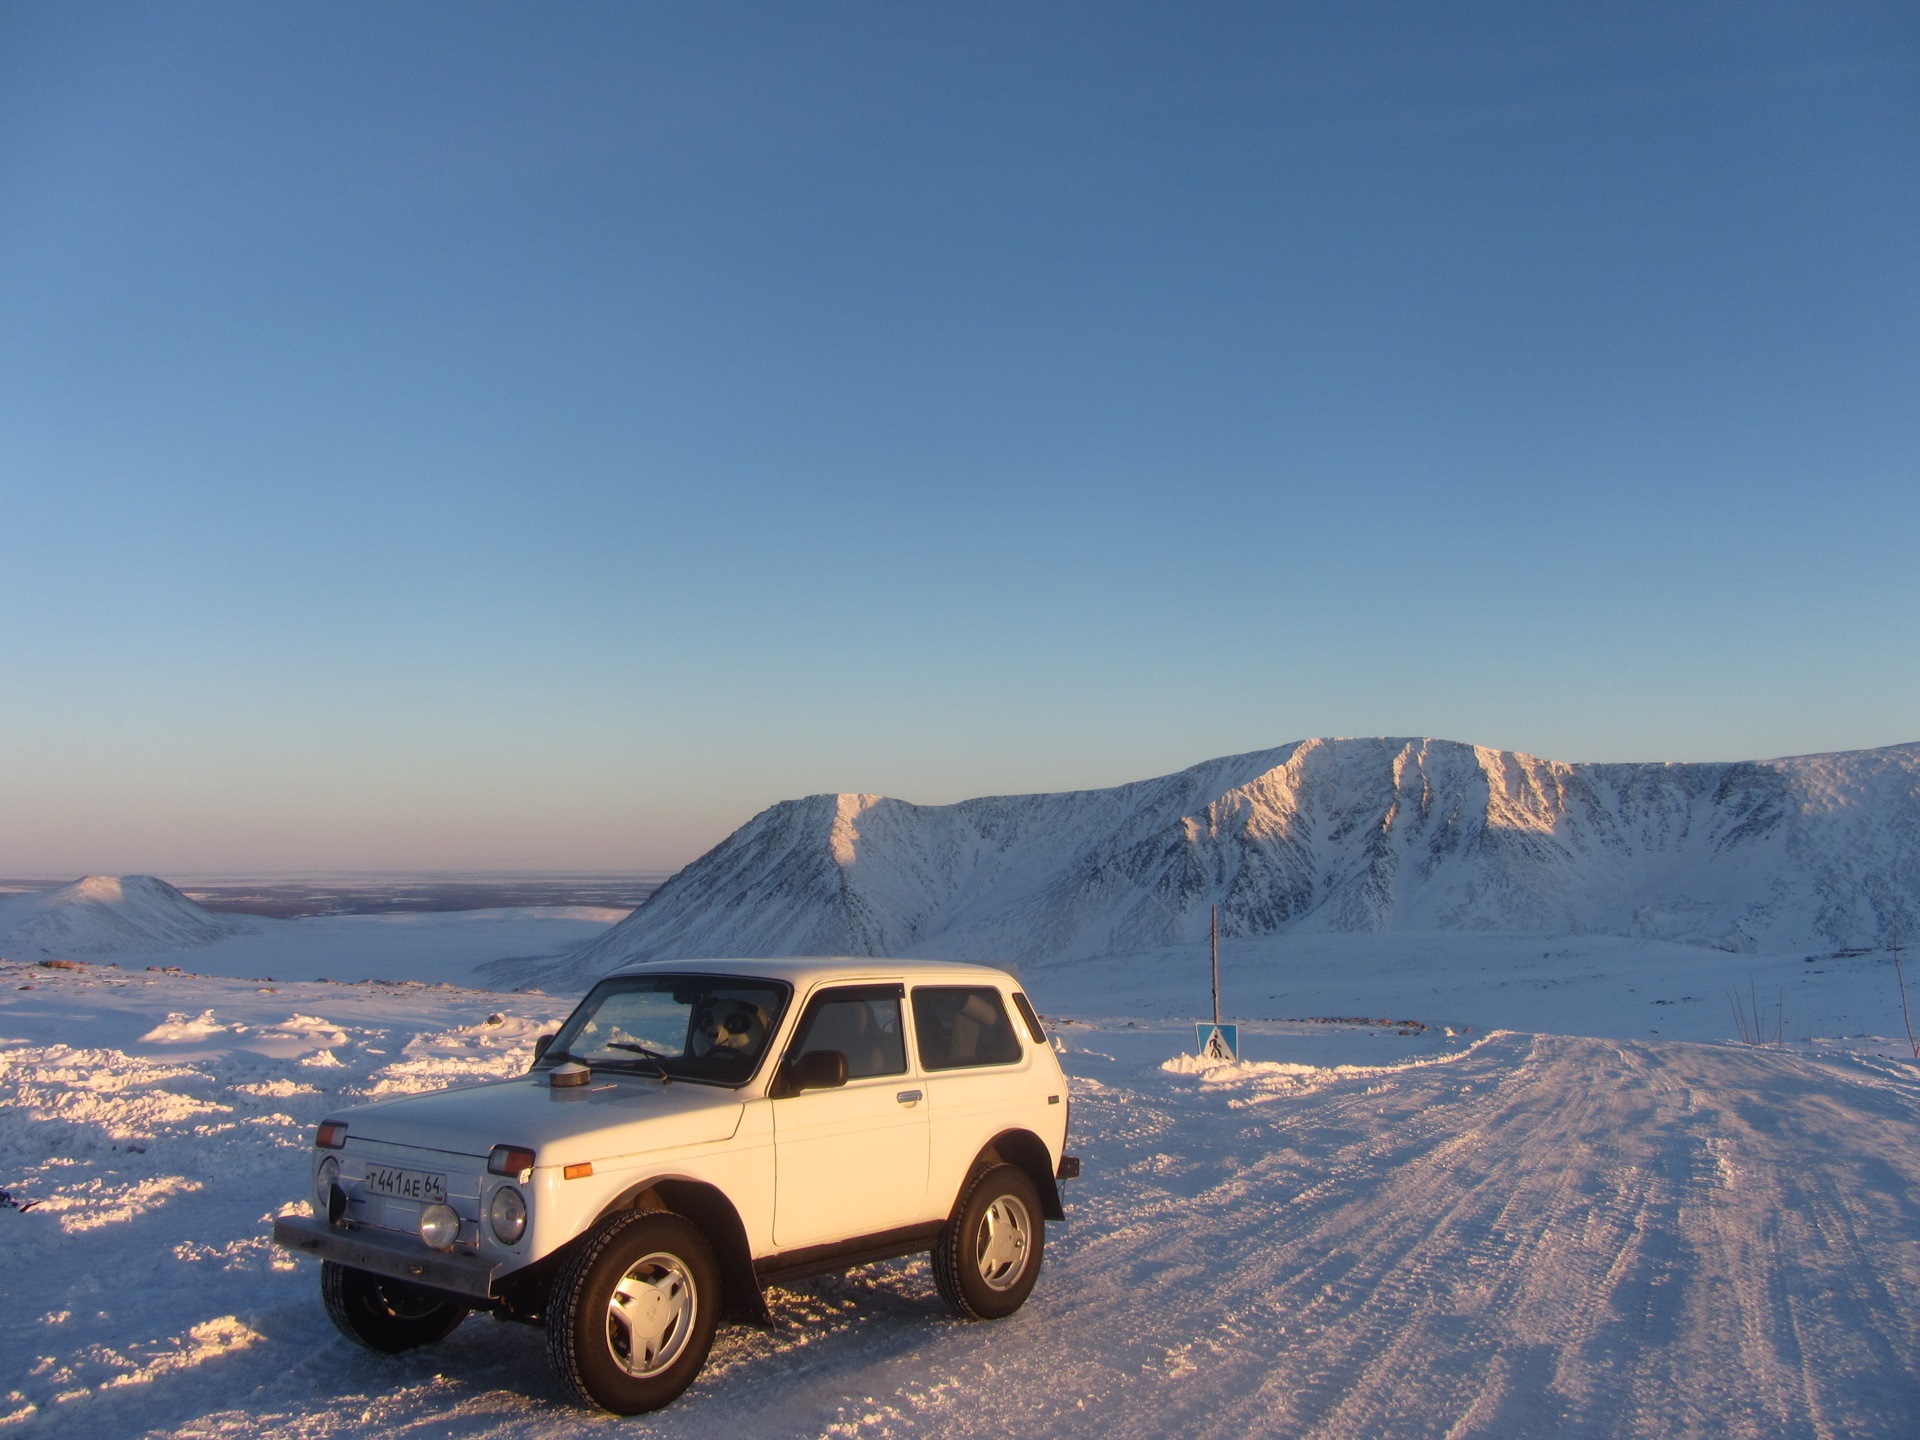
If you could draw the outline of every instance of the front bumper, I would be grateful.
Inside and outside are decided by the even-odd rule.
[[[493,1297],[492,1281],[502,1266],[476,1256],[430,1250],[417,1240],[376,1230],[339,1228],[317,1217],[281,1216],[274,1219],[273,1242],[291,1251],[338,1263],[347,1267],[483,1300]]]

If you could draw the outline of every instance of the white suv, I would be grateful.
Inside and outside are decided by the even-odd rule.
[[[764,1285],[928,1250],[941,1296],[964,1317],[999,1318],[1019,1308],[1039,1277],[1046,1219],[1064,1218],[1056,1179],[1078,1175],[1078,1159],[1065,1155],[1069,1108],[1064,1077],[1033,1008],[1010,974],[983,966],[917,961],[794,959],[651,963],[601,979],[555,1035],[540,1040],[530,1074],[340,1111],[317,1127],[310,1217],[278,1218],[275,1242],[322,1259],[321,1289],[329,1315],[348,1337],[394,1353],[441,1339],[475,1308],[545,1327],[553,1367],[579,1400],[625,1415],[665,1406],[699,1373],[720,1318],[765,1323]]]

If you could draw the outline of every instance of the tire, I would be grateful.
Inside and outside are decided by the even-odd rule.
[[[696,1225],[676,1214],[655,1212],[621,1217],[590,1234],[554,1278],[545,1321],[549,1357],[558,1378],[578,1402],[624,1416],[660,1409],[681,1394],[703,1367],[716,1328],[722,1296],[719,1268],[710,1245]]]
[[[971,1319],[997,1319],[1012,1314],[1025,1302],[1038,1279],[1044,1252],[1044,1221],[1038,1192],[1028,1175],[1017,1166],[1001,1163],[977,1172],[963,1191],[950,1220],[937,1239],[931,1256],[935,1282],[944,1301],[961,1316]]]
[[[468,1307],[447,1300],[442,1294],[395,1279],[376,1275],[329,1261],[322,1261],[321,1291],[327,1314],[342,1334],[363,1346],[382,1353],[398,1353],[438,1342],[452,1332],[468,1314]]]

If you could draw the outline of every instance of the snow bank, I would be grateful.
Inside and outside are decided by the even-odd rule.
[[[1196,1054],[1182,1053],[1163,1062],[1160,1068],[1168,1074],[1197,1077],[1205,1086],[1251,1092],[1230,1102],[1236,1105],[1258,1104],[1311,1092],[1341,1081],[1396,1076],[1414,1067],[1454,1063],[1466,1058],[1491,1040],[1507,1038],[1508,1032],[1492,1032],[1464,1048],[1444,1053],[1419,1055],[1384,1065],[1335,1064],[1327,1065],[1251,1060],[1223,1061]]]

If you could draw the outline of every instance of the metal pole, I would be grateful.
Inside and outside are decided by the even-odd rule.
[[[1217,1027],[1221,1020],[1219,998],[1219,967],[1217,905],[1210,907],[1210,935],[1212,966],[1212,1000],[1213,1022]]]
[[[1903,1014],[1910,1043],[1916,1059],[1920,1061],[1920,1041],[1915,1038],[1900,959],[1901,947],[1897,939],[1892,950],[1903,1010]]]

